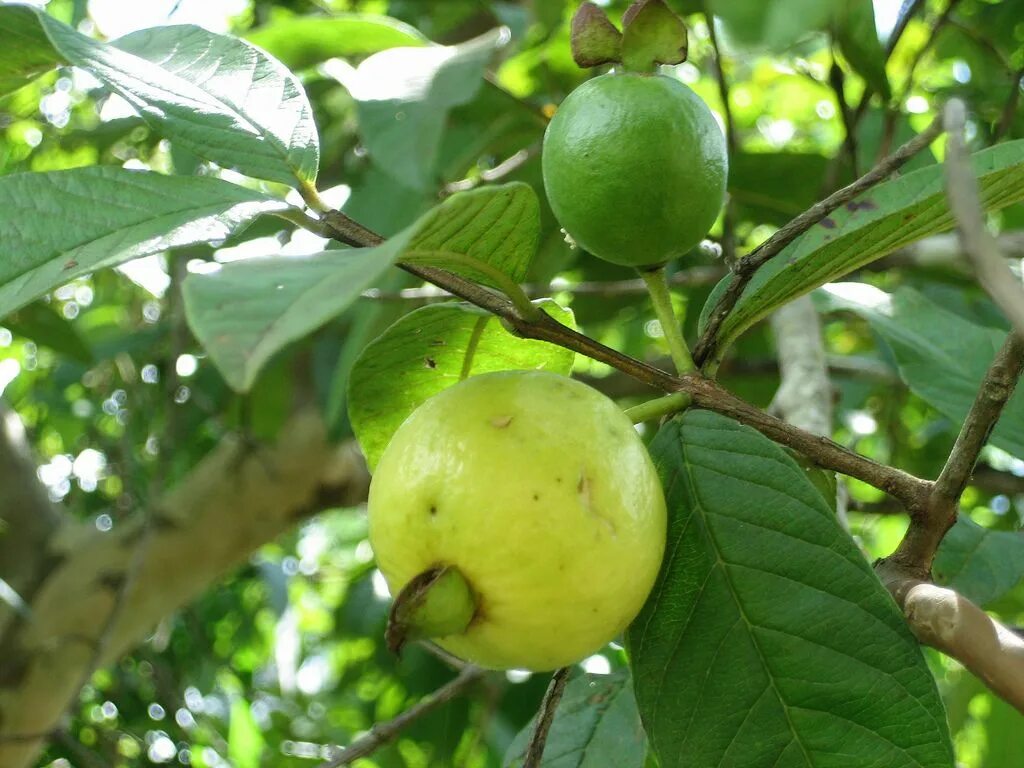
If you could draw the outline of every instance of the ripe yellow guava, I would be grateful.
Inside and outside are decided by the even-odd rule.
[[[423,574],[447,568],[464,577],[473,601],[462,631],[433,639],[450,653],[485,667],[551,670],[589,656],[622,632],[642,607],[657,575],[665,544],[666,510],[661,485],[648,453],[629,419],[610,399],[582,383],[545,371],[511,371],[473,376],[426,401],[399,428],[380,459],[369,492],[369,537],[379,567],[395,595]],[[445,584],[431,599],[458,603],[459,585]],[[434,613],[434,627],[448,620],[443,610],[424,602],[417,610]]]
[[[545,133],[542,158],[544,184],[551,207],[561,226],[580,246],[603,260],[633,267],[657,266],[686,253],[706,235],[722,207],[729,164],[724,136],[705,102],[680,80],[664,75],[623,72],[597,76],[575,89],[558,108]]]

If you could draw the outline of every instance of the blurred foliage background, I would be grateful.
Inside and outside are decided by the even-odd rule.
[[[561,0],[364,0],[210,0],[127,4],[112,0],[51,0],[47,12],[107,39],[150,25],[189,22],[251,38],[301,74],[316,113],[323,150],[320,183],[328,201],[380,233],[395,233],[446,194],[499,179],[527,181],[542,195],[539,150],[546,121],[563,97],[587,77],[569,58],[568,18],[576,4]],[[445,665],[416,647],[398,661],[382,645],[387,593],[373,566],[361,509],[326,512],[263,549],[187,609],[164,619],[147,642],[115,666],[96,673],[75,704],[66,736],[51,745],[41,765],[87,767],[171,764],[244,767],[316,765],[325,744],[346,743],[380,719],[388,719],[452,676]],[[217,261],[316,248],[315,238],[268,217],[228,243],[165,254],[77,280],[4,320],[0,332],[0,391],[30,428],[40,462],[39,479],[70,512],[106,531],[120,525],[232,431],[243,430],[256,439],[274,436],[294,403],[313,397],[332,415],[338,438],[346,436],[343,381],[361,347],[401,315],[433,298],[396,269],[388,285],[273,362],[248,397],[233,395],[187,333],[177,290],[183,275]],[[824,194],[854,177],[930,122],[943,100],[957,94],[970,105],[969,139],[975,148],[1024,135],[1024,110],[1017,110],[1024,64],[1024,2],[879,0],[853,6],[860,13],[829,33],[778,24],[808,3],[710,2],[723,16],[720,37],[736,136],[729,186],[741,254]],[[0,102],[0,174],[97,164],[217,174],[153,134],[121,99],[78,70],[51,73]],[[929,478],[937,475],[958,427],[903,385],[895,353],[864,318],[829,310],[825,327],[837,404],[836,439],[864,454]],[[488,681],[411,727],[362,766],[495,766],[537,707],[547,679],[514,672]],[[636,357],[657,361],[667,354],[656,322],[629,272],[572,251],[546,208],[539,256],[530,275],[531,290],[571,306],[583,331]],[[953,662],[928,652],[947,704],[961,764],[989,768],[1020,766],[1021,717]],[[938,239],[935,258],[900,252],[858,273],[854,279],[889,292],[910,286],[945,311],[981,327],[1006,327],[948,243]],[[1003,558],[1020,558],[1024,461],[991,446],[964,503],[972,519],[997,533],[981,535],[969,553],[995,547]],[[742,338],[719,372],[726,387],[768,408],[779,379],[770,329],[763,323]],[[722,273],[720,221],[707,242],[674,268],[675,296],[692,339],[699,309]],[[891,552],[907,523],[877,492],[856,482],[850,484],[852,530],[870,558]],[[429,98],[410,104],[405,125],[386,130],[375,105],[435,53],[374,52],[428,41],[447,46]],[[690,60],[672,69],[724,117],[708,26],[699,0],[675,0],[691,31]],[[577,374],[630,406],[650,393],[601,365],[580,359]],[[1024,589],[1013,578],[986,607],[1011,625],[1024,625]],[[1024,227],[1024,207],[1016,205],[993,217],[992,226],[1006,233]],[[625,664],[621,649],[614,646],[582,667],[600,674]],[[936,162],[938,145],[914,160],[911,168]],[[886,44],[895,27],[903,31],[885,66]],[[627,2],[601,3],[617,19]]]

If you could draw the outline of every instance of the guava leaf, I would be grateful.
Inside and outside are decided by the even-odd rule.
[[[984,375],[1005,338],[1005,331],[975,324],[937,304],[910,288],[902,288],[890,295],[876,288],[855,283],[838,283],[830,285],[815,294],[815,302],[823,309],[852,311],[866,319],[892,350],[901,377],[911,391],[953,422],[957,430],[969,411]],[[1007,403],[990,437],[993,444],[1019,457],[1024,457],[1024,389],[1018,388]]]
[[[415,28],[390,17],[359,13],[337,13],[329,17],[317,16],[298,16],[274,21],[253,31],[246,36],[250,42],[268,52],[292,69],[303,69],[335,57],[341,58],[365,56],[396,47],[416,47],[430,45],[430,41]]]
[[[261,729],[252,713],[249,703],[243,698],[239,697],[232,700],[228,732],[228,756],[232,765],[238,768],[259,768],[262,755],[266,747],[265,741]]]
[[[783,304],[822,285],[845,275],[911,242],[952,228],[954,223],[945,198],[942,166],[930,166],[877,186],[835,211],[791,244],[757,271],[719,330],[717,348],[720,354],[742,332]],[[1024,140],[1017,140],[983,150],[971,156],[985,211],[993,211],[1024,199]],[[701,327],[730,280],[727,276],[711,293],[702,312]]]
[[[1001,597],[1015,587],[1024,575],[1024,532],[992,530],[982,527],[961,513],[957,522],[943,539],[933,564],[933,574],[937,582],[950,587],[974,602],[983,606]]]
[[[22,42],[31,65],[27,69],[3,65],[6,58],[0,59],[0,83],[23,84],[28,75],[44,71],[44,61],[53,66],[70,64],[86,69],[131,103],[156,130],[199,156],[251,176],[294,185],[316,179],[319,146],[310,105],[298,80],[281,64],[241,39],[214,34],[193,26],[169,26],[133,33],[110,45],[97,41],[32,7],[0,5],[0,38],[11,36]]]
[[[541,768],[644,768],[647,746],[628,672],[621,670],[609,675],[582,674],[569,681],[557,708],[545,747]],[[534,718],[515,738],[506,753],[503,764],[507,768],[521,768],[535,724]]]
[[[480,188],[452,195],[421,218],[404,257],[406,261],[444,268],[478,282],[502,290],[502,275],[519,284],[526,278],[528,268],[536,252],[540,229],[540,208],[536,194],[527,183],[515,182],[503,185]]]
[[[22,307],[45,293],[83,274],[172,248],[224,239],[259,215],[288,209],[287,203],[212,177],[178,177],[106,166],[95,166],[53,172],[14,174],[0,177],[0,241],[4,248],[0,260],[0,317]]]
[[[437,184],[436,166],[443,133],[449,112],[455,107],[468,103],[482,87],[485,68],[496,49],[507,42],[507,34],[502,30],[497,30],[455,46],[404,47],[387,50],[370,56],[359,65],[354,74],[343,82],[356,100],[360,133],[363,143],[375,165],[404,186],[419,190],[435,189]]]
[[[117,48],[158,65],[167,74],[134,88],[132,101],[148,121],[157,113],[158,130],[200,156],[249,175],[295,186],[296,181],[310,183],[316,180],[319,161],[319,140],[311,106],[299,79],[280,63],[255,46],[235,37],[215,34],[194,25],[173,25],[137,31],[112,42]],[[204,109],[217,111],[194,116],[182,104],[191,99],[193,87],[205,94]],[[134,85],[118,72],[106,78],[114,88],[130,88]]]
[[[0,48],[0,97],[20,88],[58,65],[60,59],[36,19],[35,11],[25,5],[6,5],[0,8],[0,38],[5,42]]]
[[[506,331],[498,318],[482,310],[459,302],[423,307],[404,316],[366,347],[354,365],[349,380],[348,408],[351,425],[371,469],[375,466],[395,431],[418,406],[432,396],[472,375],[505,370],[544,370],[569,375],[575,353],[544,342],[518,338]],[[541,301],[540,307],[565,325],[574,326],[571,312],[550,301]]]
[[[920,648],[895,603],[803,472],[784,451],[759,433],[714,413],[696,410],[669,421],[656,436],[650,449],[663,483],[670,512],[665,562],[647,603],[627,632],[637,700],[649,739],[661,765],[706,768],[734,765],[812,768],[855,765],[902,765],[923,768],[953,768],[953,755],[943,705]]]
[[[240,392],[250,390],[263,366],[276,353],[292,342],[312,332],[343,311],[392,266],[409,240],[412,231],[407,231],[373,248],[325,251],[307,256],[270,256],[230,263],[215,272],[189,275],[182,288],[188,323],[230,386]]]
[[[709,9],[723,21],[732,41],[743,46],[762,48],[778,52],[784,51],[804,35],[827,28],[836,9],[847,0],[707,0]]]
[[[651,71],[658,64],[677,64],[686,61],[688,41],[687,29],[682,19],[666,6],[662,0],[641,0],[629,8],[624,16],[621,55],[623,65],[630,70],[640,72]]]
[[[572,17],[570,41],[573,59],[579,67],[586,68],[619,61],[622,35],[609,20],[604,10],[592,2],[583,2]]]

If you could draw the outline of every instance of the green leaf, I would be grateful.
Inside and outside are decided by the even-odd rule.
[[[272,256],[231,263],[212,273],[189,275],[182,286],[188,323],[230,386],[240,392],[249,391],[263,365],[276,353],[292,342],[312,332],[343,311],[392,266],[407,243],[410,233],[405,232],[373,248],[327,251],[307,256],[289,257]]]
[[[713,13],[722,20],[732,40],[740,45],[764,48],[777,52],[783,51],[803,36],[826,28],[835,10],[844,0],[708,0],[708,4]]]
[[[4,243],[0,260],[0,318],[78,276],[136,258],[172,248],[224,239],[261,214],[284,210],[289,206],[255,191],[210,177],[173,177],[112,167],[89,167],[55,172],[15,174],[0,177],[0,242]]]
[[[3,325],[13,333],[24,337],[76,361],[86,364],[94,363],[93,351],[74,325],[44,302],[32,302],[8,317],[4,318]]]
[[[1015,587],[1024,575],[1024,532],[988,530],[961,513],[956,524],[947,532],[937,553],[933,567],[933,574],[937,582],[950,587],[976,603],[983,606],[997,599]]]
[[[504,185],[480,188],[455,194],[423,216],[417,225],[417,231],[405,256],[406,260],[447,269],[502,291],[507,277],[517,284],[525,280],[529,266],[536,252],[540,229],[540,210],[537,195],[527,183],[515,182]]]
[[[180,25],[141,30],[114,41],[115,47],[158,65],[166,73],[134,90],[132,100],[146,119],[158,109],[160,129],[171,139],[191,149],[198,155],[251,176],[294,185],[296,181],[310,183],[316,180],[319,160],[319,142],[312,109],[300,81],[279,62],[240,38],[215,34],[196,26]],[[185,108],[197,86],[205,95],[204,109],[211,110],[198,119]],[[122,76],[109,80],[112,87],[130,89],[134,84]]]
[[[640,720],[628,672],[623,670],[610,675],[582,674],[570,680],[558,705],[546,743],[544,757],[540,764],[542,768],[644,768],[646,752],[646,738]],[[503,763],[506,768],[521,768],[535,724],[535,719],[519,732],[507,751]]]
[[[662,765],[714,768],[727,765],[815,768],[859,765],[952,768],[953,755],[942,703],[919,646],[894,602],[814,487],[781,448],[753,430],[707,411],[690,411],[664,425],[650,447],[666,491],[670,519],[665,562],[648,602],[628,632],[637,700],[649,739]]]
[[[856,72],[868,82],[874,91],[880,95],[887,101],[891,98],[891,91],[885,68],[886,56],[885,51],[878,38],[872,0],[847,0],[838,6],[834,17],[833,28],[833,35],[843,55]]]
[[[413,27],[390,17],[358,13],[338,13],[329,17],[313,16],[299,16],[271,22],[247,35],[248,40],[277,58],[292,69],[303,69],[330,59],[364,56],[397,47],[414,47],[430,45],[430,41]]]
[[[358,103],[358,118],[362,140],[375,164],[405,186],[417,189],[430,189],[436,186],[436,168],[439,150],[448,112],[455,107],[469,102],[482,86],[485,67],[495,50],[506,42],[506,33],[500,29],[459,45],[392,49],[371,56],[361,63],[352,78],[344,83]]]
[[[911,242],[952,228],[953,222],[944,194],[942,168],[934,166],[916,171],[873,188],[834,212],[797,239],[757,271],[718,332],[718,351],[723,352],[739,334],[783,304],[824,284],[847,274]],[[984,210],[993,211],[1024,199],[1024,139],[992,147],[972,155],[972,165],[978,178]],[[702,313],[701,326],[730,279],[726,277],[710,295]]]
[[[470,376],[489,372],[515,369],[551,371],[568,375],[572,368],[574,353],[548,343],[518,338],[506,331],[499,319],[482,310],[463,304],[450,303],[424,307],[407,314],[365,348],[353,368],[349,382],[348,408],[350,421],[371,469],[375,466],[391,437],[407,416],[430,397]],[[539,306],[565,325],[573,326],[572,313],[546,300]]]
[[[259,768],[261,757],[266,745],[260,728],[252,714],[251,709],[247,701],[242,698],[235,698],[231,705],[228,736],[228,758],[234,768]]]
[[[289,184],[312,182],[316,178],[319,148],[309,101],[297,79],[282,65],[248,43],[191,26],[169,26],[133,33],[110,45],[94,40],[38,10],[30,9],[35,24],[29,23],[24,6],[0,6],[0,38],[13,32],[28,41],[33,58],[38,64],[48,56],[53,65],[70,64],[86,69],[130,102],[156,130],[202,157],[251,176]],[[42,42],[44,37],[49,43],[49,51]]]
[[[0,9],[0,35],[5,42],[0,48],[0,97],[12,92],[55,67],[59,62],[59,58],[36,19],[35,11],[24,5],[10,5]]]
[[[852,311],[866,319],[892,350],[902,379],[914,393],[952,421],[956,430],[967,416],[984,375],[1006,335],[1004,331],[975,324],[933,302],[911,288],[902,288],[890,295],[870,286],[854,283],[840,283],[829,286],[815,295],[816,304],[823,309]],[[1024,389],[1018,388],[1007,403],[990,438],[995,445],[1019,457],[1024,457]]]

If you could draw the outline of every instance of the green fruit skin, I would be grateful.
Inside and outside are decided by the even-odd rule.
[[[629,419],[609,398],[581,383],[550,372],[512,371],[473,376],[428,400],[399,427],[377,466],[368,495],[369,537],[380,569],[395,595],[414,575],[443,564],[459,568],[478,600],[477,612],[465,633],[440,639],[437,643],[457,656],[488,668],[548,670],[571,664],[595,652],[622,632],[639,611],[655,580],[665,547],[666,511],[662,489],[650,457]]]
[[[614,73],[593,78],[575,89],[558,108],[545,133],[542,161],[545,189],[556,218],[579,246],[604,260],[629,267],[657,266],[685,254],[705,236],[722,208],[728,172],[727,150],[723,133],[705,103],[685,84],[668,76],[630,73]]]

